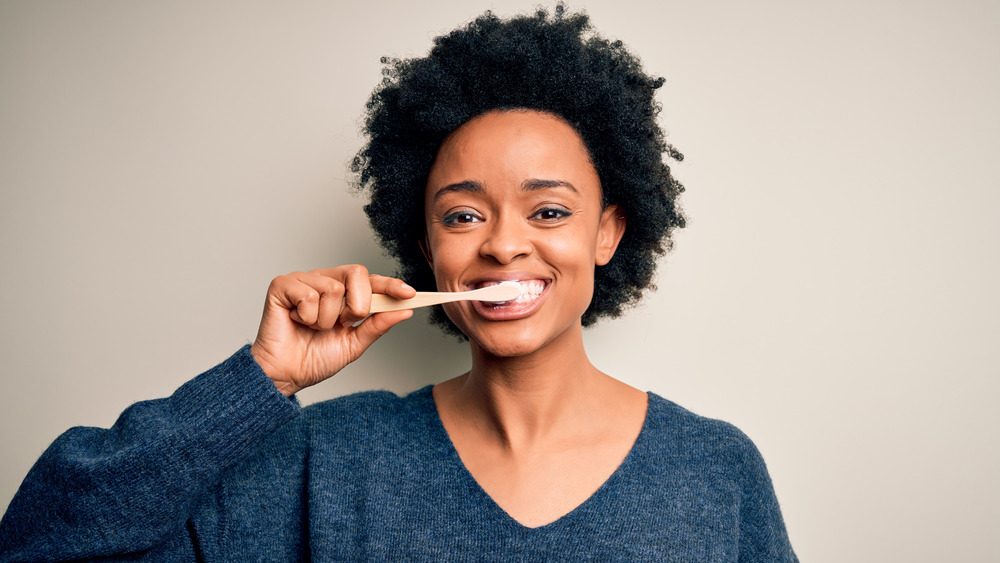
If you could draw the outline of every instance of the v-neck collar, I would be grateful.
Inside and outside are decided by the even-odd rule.
[[[614,496],[613,491],[619,481],[626,478],[635,464],[635,458],[647,448],[648,430],[652,410],[658,406],[655,395],[647,392],[647,409],[639,434],[622,462],[591,496],[565,514],[546,524],[535,527],[526,526],[506,512],[479,483],[464,464],[444,426],[433,397],[433,385],[429,385],[414,392],[413,397],[418,401],[421,411],[426,414],[431,439],[444,455],[449,466],[468,489],[481,497],[482,505],[488,507],[493,518],[498,522],[516,530],[529,533],[562,528],[571,525],[581,513],[602,512],[601,506]]]

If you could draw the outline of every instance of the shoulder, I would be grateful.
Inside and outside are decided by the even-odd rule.
[[[669,482],[698,498],[698,506],[713,505],[715,515],[730,514],[738,529],[739,561],[798,561],[790,545],[782,516],[764,460],[756,446],[745,433],[730,423],[697,415],[661,397],[650,393],[650,406],[647,420],[650,437],[646,446],[657,469],[667,467],[658,474],[659,482]]]
[[[367,438],[388,439],[403,439],[416,427],[425,427],[433,423],[436,412],[430,386],[423,388],[401,396],[389,391],[365,391],[309,405],[303,409],[304,419],[312,435],[335,436],[353,441]]]
[[[650,430],[707,444],[716,444],[721,446],[752,447],[752,443],[745,433],[729,422],[699,415],[677,404],[654,393],[649,393],[649,407],[647,417],[647,425]]]
[[[654,393],[650,393],[648,414],[644,431],[648,436],[650,449],[658,455],[665,455],[675,460],[684,460],[718,470],[735,471],[740,473],[765,471],[762,458],[757,447],[745,433],[729,422],[698,415]]]
[[[304,415],[309,419],[314,421],[323,419],[349,417],[356,423],[363,423],[371,421],[382,422],[387,417],[399,416],[415,409],[419,410],[426,407],[426,400],[433,402],[431,394],[431,387],[428,386],[404,395],[398,395],[393,392],[385,390],[364,391],[312,404],[304,407]]]

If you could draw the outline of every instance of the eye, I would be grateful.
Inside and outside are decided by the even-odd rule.
[[[536,219],[545,222],[556,222],[572,215],[570,211],[564,208],[558,207],[546,207],[536,211],[532,216],[532,219]]]
[[[460,210],[448,214],[442,219],[442,223],[447,226],[453,226],[477,223],[482,221],[482,218],[476,214],[467,210]]]

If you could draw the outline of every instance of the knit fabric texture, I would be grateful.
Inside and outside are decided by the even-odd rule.
[[[651,392],[644,428],[624,462],[596,493],[570,513],[543,527],[527,528],[509,516],[482,489],[463,465],[437,414],[429,386],[402,397],[384,391],[360,393],[302,408],[279,393],[245,348],[226,361],[184,385],[169,398],[138,403],[128,408],[111,429],[73,428],[58,438],[30,471],[0,524],[0,562],[81,560],[156,561],[662,561],[671,562],[796,561],[763,460],[752,442],[732,425],[693,414]]]

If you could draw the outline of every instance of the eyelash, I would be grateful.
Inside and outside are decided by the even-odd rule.
[[[483,219],[473,212],[463,210],[447,214],[442,220],[442,223],[447,226],[462,225],[473,223],[473,222],[482,220]],[[466,219],[471,218],[474,220],[459,220],[464,217]]]
[[[541,220],[547,222],[555,222],[559,220],[564,219],[572,215],[572,212],[563,208],[557,207],[546,207],[535,212],[531,217],[537,217]],[[539,217],[544,214],[556,214],[556,217]]]
[[[572,215],[572,211],[559,207],[545,207],[532,214],[530,218],[539,220],[546,223],[555,223]],[[477,214],[470,211],[462,210],[445,215],[440,222],[446,226],[466,225],[484,220]]]

